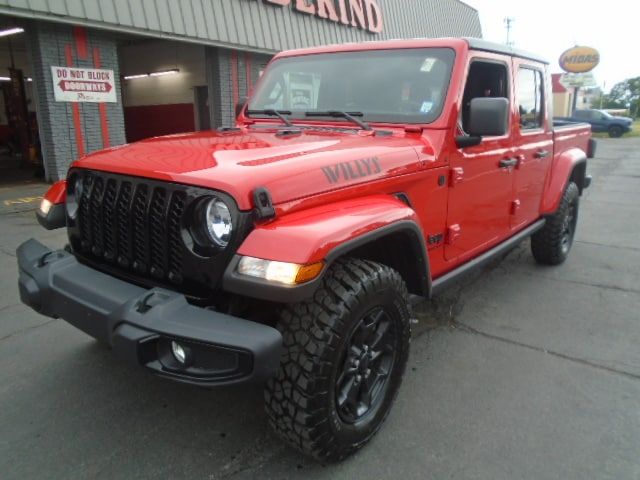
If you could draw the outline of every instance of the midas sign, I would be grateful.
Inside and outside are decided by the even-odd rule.
[[[574,73],[585,73],[591,71],[599,64],[600,58],[599,52],[595,48],[577,46],[564,52],[561,56],[559,61],[561,68],[567,72]]]
[[[383,31],[383,16],[381,8],[376,0],[263,0],[267,3],[284,7],[289,7],[300,13],[311,15],[333,22],[340,23],[346,26],[364,29],[374,33],[379,33]]]

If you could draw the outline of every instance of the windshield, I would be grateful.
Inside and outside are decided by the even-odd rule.
[[[420,49],[399,49],[321,54],[282,58],[271,64],[249,103],[248,110],[261,111],[273,109],[283,111],[293,118],[305,118],[306,112],[322,112],[337,111],[361,113],[360,120],[372,122],[395,123],[430,123],[438,118],[442,110],[449,83],[455,55],[451,48],[424,48]],[[259,117],[264,115],[252,114]]]

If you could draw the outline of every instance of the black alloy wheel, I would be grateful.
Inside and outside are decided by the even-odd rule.
[[[563,220],[561,238],[561,247],[563,255],[567,255],[572,245],[577,221],[577,206],[575,202],[569,204],[566,214]]]
[[[394,322],[383,307],[376,307],[357,323],[349,339],[347,348],[336,381],[336,401],[339,415],[344,422],[354,424],[366,417],[374,414],[379,408],[388,384],[388,380],[396,359],[396,353],[394,347],[396,335]]]

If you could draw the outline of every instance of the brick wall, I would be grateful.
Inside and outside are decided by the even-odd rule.
[[[122,107],[120,78],[118,60],[117,43],[110,33],[86,29],[87,58],[81,58],[73,26],[35,21],[28,26],[28,47],[33,70],[34,86],[34,100],[36,107],[39,125],[41,146],[47,180],[52,181],[65,177],[70,163],[79,156],[80,145],[86,154],[103,148],[107,142],[111,146],[125,143],[124,117]],[[73,118],[73,102],[55,102],[51,72],[51,66],[67,66],[65,48],[71,47],[73,66],[94,68],[94,48],[98,51],[102,69],[113,70],[118,103],[105,103],[108,139],[104,140],[101,117],[97,103],[78,103],[80,118],[79,136]]]

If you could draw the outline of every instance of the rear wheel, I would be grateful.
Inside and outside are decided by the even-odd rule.
[[[285,350],[277,376],[269,381],[265,390],[266,410],[273,428],[287,442],[304,453],[324,462],[341,460],[363,446],[378,430],[387,416],[400,385],[408,357],[410,334],[410,318],[406,286],[398,273],[389,267],[368,261],[351,259],[336,262],[326,274],[322,284],[311,300],[286,307],[278,326],[283,335]]]
[[[608,133],[611,138],[618,138],[622,136],[623,135],[623,131],[622,127],[616,125],[609,127]]]
[[[570,182],[565,190],[558,209],[554,214],[548,217],[545,226],[531,237],[531,247],[533,255],[537,262],[547,265],[557,265],[563,263],[567,258],[573,243],[577,224],[579,205],[579,190],[577,186],[574,182]]]

